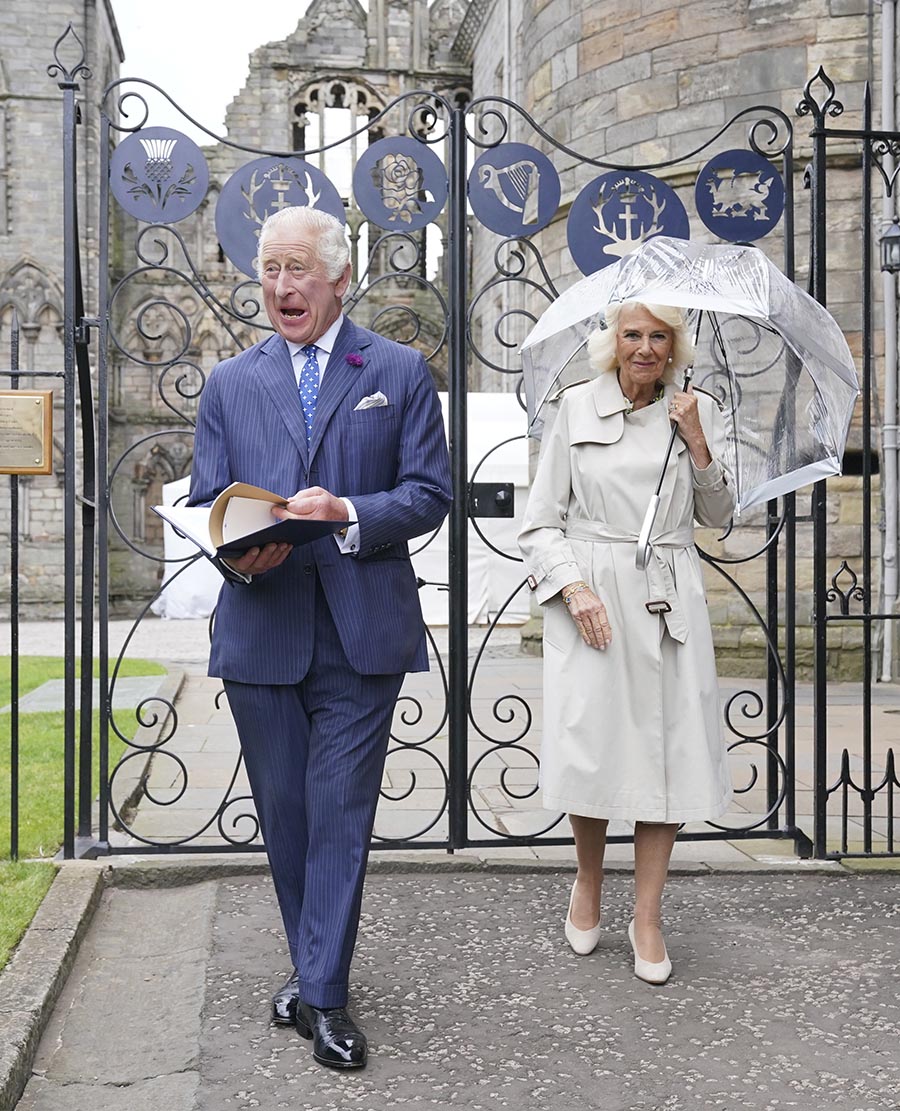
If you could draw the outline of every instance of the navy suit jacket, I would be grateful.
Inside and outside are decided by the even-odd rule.
[[[448,511],[451,495],[448,455],[439,400],[423,357],[413,349],[394,343],[345,319],[323,374],[310,443],[307,439],[290,353],[282,337],[276,334],[215,367],[204,388],[199,406],[189,503],[206,504],[233,481],[248,482],[287,497],[314,485],[353,502],[360,526],[359,551],[343,555],[332,535],[293,550],[285,563],[245,584],[224,583],[216,610],[209,674],[237,682],[260,684],[299,683],[309,667],[314,639],[316,570],[350,665],[361,674],[391,674],[428,669],[423,619],[406,541],[437,528]],[[354,411],[360,400],[381,391],[389,405]],[[347,355],[360,357],[361,367],[347,361]]]

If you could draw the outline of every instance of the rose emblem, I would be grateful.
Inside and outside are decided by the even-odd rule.
[[[432,199],[423,188],[423,171],[414,158],[406,154],[392,154],[388,153],[371,170],[373,185],[380,191],[383,205],[390,214],[388,219],[392,222],[399,220],[409,224],[414,216],[421,212],[421,201]]]

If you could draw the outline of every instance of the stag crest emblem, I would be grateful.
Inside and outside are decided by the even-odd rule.
[[[767,201],[773,180],[763,180],[763,175],[760,171],[740,172],[732,167],[716,166],[704,180],[704,185],[712,198],[711,216],[715,218],[747,218],[757,221],[768,221]]]
[[[307,170],[300,172],[283,162],[278,162],[265,169],[254,168],[246,187],[241,186],[240,192],[246,204],[242,212],[243,217],[254,225],[254,231],[257,237],[266,217],[281,209],[295,205],[316,208],[321,196],[321,188],[317,192],[311,173]],[[302,200],[297,196],[298,190],[302,195]]]
[[[667,199],[661,196],[653,186],[639,181],[633,177],[626,175],[610,183],[604,182],[599,189],[595,203],[591,206],[595,214],[594,232],[608,240],[603,249],[606,254],[619,258],[626,256],[636,249],[640,244],[653,236],[665,232],[660,218],[666,209]]]

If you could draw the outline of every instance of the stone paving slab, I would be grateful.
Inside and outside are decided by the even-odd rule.
[[[368,1069],[347,1075],[315,1065],[307,1042],[268,1021],[268,998],[287,964],[273,889],[267,876],[241,875],[177,889],[113,889],[107,892],[51,1028],[18,1111],[142,1111],[152,1105],[176,1110],[376,1111],[454,1107],[482,1111],[895,1111],[900,1101],[900,1009],[893,974],[900,963],[900,922],[893,875],[799,874],[672,876],[666,893],[666,930],[675,971],[668,985],[655,989],[635,979],[625,935],[634,887],[629,875],[611,874],[604,885],[604,933],[596,953],[581,959],[569,951],[562,930],[571,872],[516,870],[370,873],[352,979],[351,1009],[367,1030],[372,1050]],[[191,976],[170,976],[171,962],[190,954]],[[128,997],[134,1022],[120,1022],[115,1000]]]
[[[97,866],[71,862],[62,866],[10,962],[0,973],[0,1110],[13,1107],[27,1080],[36,1048],[79,950],[101,897],[103,877]]]
[[[160,675],[123,677],[117,680],[113,694],[113,705],[118,708],[138,706],[143,700],[155,697],[165,677]],[[20,698],[19,703],[20,712],[27,713],[62,710],[65,704],[64,679],[50,679]],[[93,683],[93,707],[99,706],[100,689],[99,680],[95,679]],[[76,705],[80,705],[80,686],[76,683]],[[0,713],[10,713],[10,705],[0,708]]]

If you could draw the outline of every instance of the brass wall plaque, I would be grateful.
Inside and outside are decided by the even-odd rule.
[[[50,474],[52,470],[52,391],[23,390],[0,390],[0,474]]]

